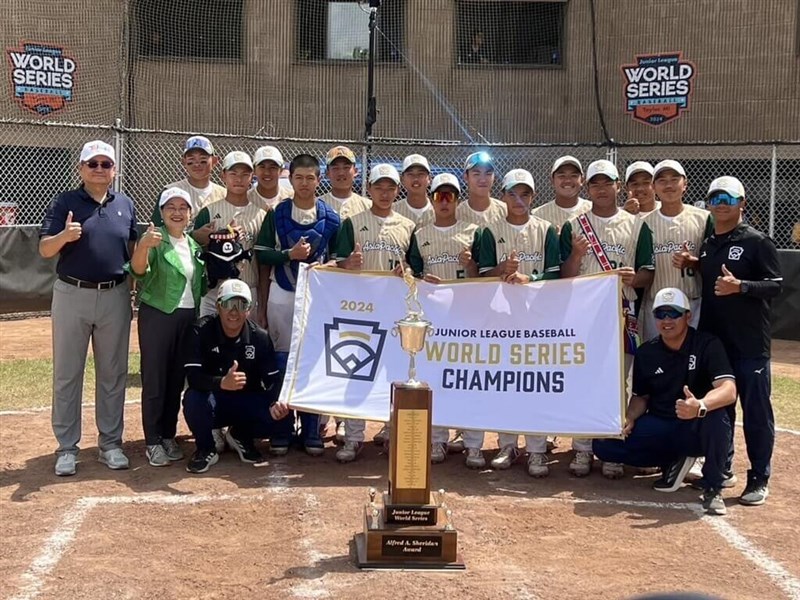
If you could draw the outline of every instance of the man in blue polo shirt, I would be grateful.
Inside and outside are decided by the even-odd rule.
[[[83,381],[88,343],[92,341],[96,373],[96,420],[98,431],[99,461],[114,469],[126,469],[130,464],[121,449],[131,314],[130,295],[123,266],[130,258],[137,235],[134,205],[130,198],[109,188],[115,176],[115,150],[103,141],[93,141],[84,145],[80,155],[79,172],[82,183],[77,189],[59,194],[50,204],[40,231],[39,253],[45,258],[58,257],[57,272],[58,278],[54,285],[51,314],[53,342],[53,387],[52,426],[58,444],[55,474],[61,476],[74,475],[81,432],[81,410]]]

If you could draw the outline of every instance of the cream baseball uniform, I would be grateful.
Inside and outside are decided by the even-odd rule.
[[[431,203],[428,198],[427,203],[421,210],[411,206],[406,199],[402,199],[395,202],[393,206],[394,211],[414,222],[417,227],[420,228],[433,223],[435,219],[435,214]]]
[[[590,211],[592,207],[592,203],[588,200],[583,198],[578,198],[577,204],[571,208],[564,208],[557,205],[555,201],[551,201],[539,207],[535,208],[532,212],[533,215],[551,223],[556,227],[557,231],[560,231],[566,221],[579,215]]]
[[[476,211],[469,206],[468,201],[464,201],[459,204],[456,209],[456,217],[458,221],[462,221],[479,225],[480,227],[484,227],[493,221],[505,219],[507,215],[507,208],[505,203],[495,198],[490,198],[490,205],[485,211]]]
[[[372,205],[371,200],[352,192],[349,197],[345,199],[341,199],[333,195],[330,191],[321,197],[330,206],[339,214],[342,220],[364,211],[368,211]]]
[[[293,197],[293,191],[284,187],[279,185],[277,196],[270,198],[266,198],[260,195],[256,186],[250,189],[247,194],[248,199],[251,203],[260,207],[264,210],[272,209],[277,203],[289,198]]]

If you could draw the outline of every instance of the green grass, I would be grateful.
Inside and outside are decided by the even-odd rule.
[[[50,406],[51,399],[52,364],[50,359],[18,360],[0,361],[0,410],[16,410]],[[773,404],[778,426],[793,429],[800,429],[800,380],[784,376],[773,376]],[[131,354],[129,359],[128,398],[140,398],[140,381],[139,354]],[[94,397],[94,363],[91,356],[88,361],[84,383],[84,402],[92,402]]]

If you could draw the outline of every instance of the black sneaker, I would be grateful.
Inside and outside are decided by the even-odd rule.
[[[737,476],[734,474],[723,474],[722,489],[728,489],[733,487],[737,484],[738,480]],[[703,491],[709,487],[704,478],[689,480],[689,484],[692,488]]]
[[[723,515],[727,514],[727,508],[721,494],[721,490],[715,489],[705,489],[701,497],[702,506],[708,515]]]
[[[226,433],[226,440],[229,446],[238,453],[241,461],[247,463],[258,463],[263,461],[263,457],[256,447],[252,439],[241,440],[234,438],[231,432],[231,428],[230,427]]]
[[[218,462],[219,456],[216,451],[205,451],[197,450],[190,459],[187,465],[186,470],[191,473],[205,473],[210,467]]]
[[[666,469],[662,473],[662,477],[653,484],[653,488],[657,491],[664,492],[673,492],[677,490],[683,482],[686,475],[694,463],[696,457],[682,457],[674,462]]]
[[[758,506],[764,504],[769,495],[769,490],[767,482],[754,479],[750,479],[748,482],[746,487],[739,499],[739,503],[746,506]]]

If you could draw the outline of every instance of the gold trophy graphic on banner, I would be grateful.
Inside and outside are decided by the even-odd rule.
[[[406,299],[407,313],[403,319],[396,321],[393,333],[400,338],[401,347],[410,357],[407,382],[393,382],[391,390],[391,419],[389,465],[389,492],[382,494],[381,503],[376,503],[377,489],[369,489],[369,500],[364,509],[364,531],[355,535],[357,562],[359,568],[464,569],[465,565],[457,551],[457,532],[452,524],[452,512],[444,502],[445,490],[430,494],[432,391],[425,383],[416,380],[416,354],[424,349],[426,336],[432,324],[425,319],[417,294],[416,282],[409,268],[405,270],[404,280],[409,289]]]

